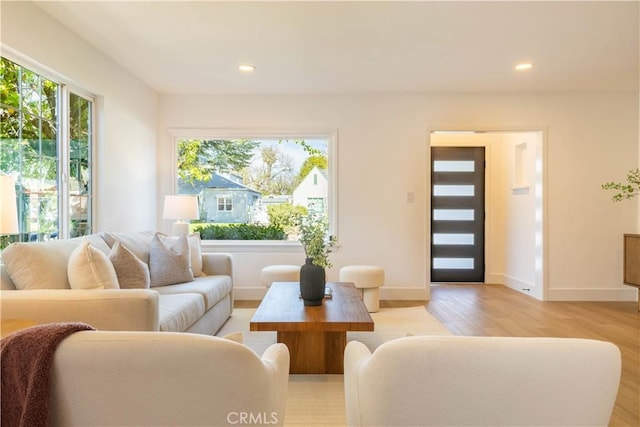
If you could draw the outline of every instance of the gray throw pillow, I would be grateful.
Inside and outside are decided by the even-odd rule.
[[[109,257],[115,269],[119,284],[121,289],[137,289],[135,288],[148,289],[150,286],[150,275],[148,266],[120,242],[116,241],[110,252]]]
[[[165,240],[160,233],[156,233],[151,242],[149,264],[151,287],[162,286],[193,281],[194,278],[190,263],[190,250],[188,241],[186,236],[182,236],[174,241]]]

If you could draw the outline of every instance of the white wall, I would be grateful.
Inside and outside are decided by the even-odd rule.
[[[159,195],[170,191],[172,179],[169,161],[172,144],[168,130],[172,128],[206,127],[223,129],[338,130],[338,213],[340,250],[331,256],[335,267],[328,272],[330,279],[337,279],[337,270],[344,264],[365,263],[383,266],[388,282],[381,294],[387,298],[428,296],[428,153],[430,129],[546,129],[548,151],[546,160],[547,174],[548,290],[546,300],[622,300],[635,298],[635,291],[622,285],[622,234],[636,227],[637,207],[633,204],[614,204],[600,186],[602,182],[623,177],[627,170],[636,167],[638,155],[638,93],[546,93],[542,94],[492,94],[272,96],[250,96],[162,95],[160,101],[160,129],[162,140],[159,155]],[[260,292],[259,271],[262,266],[274,263],[302,264],[302,254],[295,250],[289,249],[279,253],[252,251],[235,252],[238,267],[237,296],[256,295]],[[415,192],[414,203],[406,203],[406,192]]]
[[[157,215],[156,164],[158,95],[143,82],[134,77],[123,68],[89,45],[82,39],[45,13],[31,2],[2,2],[1,31],[2,53],[28,67],[22,56],[57,73],[63,82],[73,84],[96,96],[98,111],[95,147],[96,173],[94,192],[97,210],[95,230],[138,230],[155,228]]]
[[[543,148],[542,134],[534,132],[502,134],[502,145],[505,151],[505,177],[503,191],[505,204],[504,209],[505,214],[504,229],[505,242],[503,283],[512,288],[531,295],[539,299],[544,299],[545,292],[543,280],[544,253],[543,248],[543,238],[549,237],[544,235],[543,210],[543,182],[542,178]],[[517,146],[522,150],[519,154]]]
[[[383,266],[388,276],[382,297],[393,298],[428,296],[428,130],[449,128],[466,129],[547,129],[547,166],[548,300],[581,300],[635,299],[635,290],[622,286],[622,233],[637,230],[638,206],[634,203],[614,204],[600,186],[603,181],[622,179],[626,171],[638,166],[639,131],[638,93],[444,94],[425,95],[241,96],[161,96],[29,2],[2,2],[2,44],[57,72],[98,97],[99,106],[96,174],[97,230],[141,230],[160,225],[161,196],[170,192],[173,166],[168,161],[172,143],[167,130],[177,127],[338,131],[338,210],[340,250],[331,256],[335,266],[329,273],[329,279],[337,279],[337,269],[345,264],[368,263]],[[276,263],[302,264],[300,248],[287,248],[277,252],[248,250],[236,248],[238,297],[260,294],[259,273],[261,266]],[[414,203],[406,203],[406,192],[415,192]]]

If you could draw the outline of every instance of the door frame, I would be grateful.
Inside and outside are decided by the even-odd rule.
[[[538,289],[535,294],[530,294],[517,287],[505,285],[525,294],[530,295],[540,300],[547,300],[548,290],[548,220],[547,216],[548,208],[547,158],[548,148],[547,134],[548,134],[547,126],[508,127],[504,126],[498,127],[439,126],[427,128],[426,162],[430,172],[431,164],[431,148],[433,144],[432,139],[434,133],[453,134],[496,134],[525,133],[530,132],[539,133],[541,138],[541,157],[542,163],[540,172],[542,190],[541,235],[542,243],[536,246],[535,252],[536,264],[535,284]],[[487,265],[495,259],[496,255],[489,247],[490,236],[494,232],[491,219],[495,214],[494,209],[491,205],[492,196],[497,189],[495,184],[489,179],[485,179],[485,210],[486,214],[485,231],[485,261]],[[426,172],[426,191],[425,240],[427,253],[425,266],[426,282],[430,288],[431,255],[430,251],[431,243],[431,174]],[[466,146],[485,146],[486,166],[485,175],[489,177],[495,166],[488,160],[492,158],[492,146],[486,141]],[[492,275],[485,268],[485,283],[502,283],[501,279]]]

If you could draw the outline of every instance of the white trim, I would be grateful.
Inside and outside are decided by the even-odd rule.
[[[176,183],[177,143],[179,139],[191,138],[195,139],[200,138],[231,139],[245,138],[254,139],[291,139],[295,138],[312,139],[324,139],[328,140],[329,183],[328,196],[329,232],[331,236],[338,236],[338,134],[338,130],[324,130],[312,129],[306,130],[284,129],[255,129],[249,128],[245,129],[239,128],[232,129],[210,128],[190,128],[173,127],[167,129],[171,150],[168,161],[171,180],[167,188],[166,194],[176,194]],[[258,248],[263,247],[256,241],[251,241]],[[158,200],[163,199],[163,194],[161,193]],[[281,246],[284,242],[273,243]]]
[[[58,230],[59,236],[70,237],[70,202],[69,197],[70,193],[69,186],[70,167],[69,163],[70,159],[70,119],[69,115],[70,97],[70,92],[68,86],[61,84],[59,87],[56,109],[56,114],[59,119],[57,136],[58,156],[58,206],[60,207],[58,217]],[[62,114],[63,110],[67,114]]]
[[[77,86],[73,79],[42,64],[30,57],[0,42],[0,56],[1,56],[37,74],[60,85],[68,86],[71,91],[95,102],[96,95]]]
[[[638,289],[631,287],[627,288],[601,288],[597,289],[591,288],[556,288],[548,290],[546,301],[638,301]]]
[[[202,240],[202,253],[229,252],[268,252],[272,253],[281,252],[295,252],[304,253],[302,246],[300,242],[294,241],[264,240],[255,241],[231,240]]]
[[[428,301],[428,290],[424,287],[383,287],[380,288],[380,300],[387,300],[420,301]],[[262,300],[267,291],[267,287],[234,287],[234,300]]]
[[[430,296],[428,286],[408,287],[399,287],[383,286],[379,288],[380,292],[380,300],[400,300],[423,301],[429,300]]]
[[[506,275],[502,275],[502,281],[501,283],[505,286],[522,293],[532,296],[534,296],[529,294],[536,288],[536,284],[523,281],[513,277]]]

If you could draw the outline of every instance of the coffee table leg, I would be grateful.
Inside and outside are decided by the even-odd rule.
[[[346,332],[328,332],[306,331],[304,332],[278,332],[278,342],[286,344],[289,349],[290,355],[290,373],[295,374],[343,374],[343,363],[344,351],[346,344]]]

